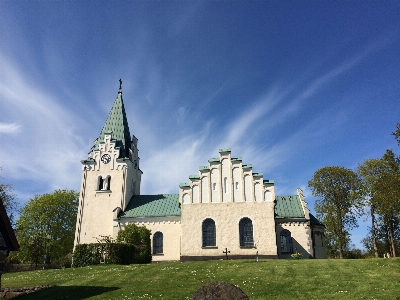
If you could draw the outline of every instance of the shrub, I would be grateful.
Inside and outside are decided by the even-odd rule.
[[[135,263],[136,257],[138,252],[134,245],[121,243],[112,243],[107,245],[107,248],[105,248],[105,244],[99,243],[94,243],[90,244],[81,244],[76,246],[73,255],[73,267],[82,267],[90,265],[96,265],[101,263],[110,264],[130,264]]]
[[[127,225],[126,225],[124,229],[119,231],[117,237],[117,242],[134,245],[137,251],[137,255],[134,263],[150,263],[152,259],[151,250],[151,240],[150,238],[151,234],[150,230],[143,226],[138,226],[132,223]]]

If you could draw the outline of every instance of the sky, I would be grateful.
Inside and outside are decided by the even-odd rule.
[[[231,148],[232,157],[242,157],[244,164],[253,164],[253,172],[262,172],[265,179],[274,179],[276,195],[294,195],[298,187],[303,189],[310,212],[314,213],[314,198],[307,183],[319,168],[327,166],[341,166],[355,170],[365,159],[380,158],[388,148],[399,154],[400,148],[391,134],[400,120],[400,1],[109,1],[3,1],[0,6],[0,161],[2,182],[12,184],[21,206],[36,194],[50,193],[57,189],[79,189],[81,177],[81,160],[85,160],[93,142],[99,135],[118,92],[120,77],[130,132],[139,139],[140,168],[143,172],[141,194],[178,193],[179,183],[184,182],[212,157],[218,157],[218,148]],[[359,248],[361,239],[367,235],[368,219],[360,218],[360,226],[352,231],[352,242]]]

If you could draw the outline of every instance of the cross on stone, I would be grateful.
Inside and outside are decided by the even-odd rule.
[[[229,253],[231,252],[227,250],[227,248],[224,249],[226,250],[222,252],[225,254],[226,254],[226,260],[228,260],[228,253]]]
[[[119,88],[121,91],[122,87],[122,79],[120,79],[119,81],[120,85]]]

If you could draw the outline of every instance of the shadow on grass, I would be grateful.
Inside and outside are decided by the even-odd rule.
[[[44,289],[43,289],[33,293],[20,296],[17,298],[22,300],[33,299],[72,299],[76,300],[85,299],[105,293],[119,289],[118,287],[113,287],[91,286],[54,286]]]

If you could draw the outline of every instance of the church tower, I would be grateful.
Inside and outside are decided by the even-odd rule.
[[[74,245],[86,243],[94,243],[99,236],[113,236],[113,228],[119,213],[125,209],[130,200],[133,195],[140,195],[140,185],[142,172],[139,168],[139,160],[137,144],[138,140],[135,136],[131,137],[122,96],[122,80],[120,80],[120,85],[118,93],[104,126],[90,151],[86,160],[82,160],[82,176],[79,199],[79,204]]]

